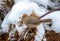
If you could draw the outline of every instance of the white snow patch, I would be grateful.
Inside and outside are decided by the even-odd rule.
[[[60,32],[60,17],[59,19],[60,15],[60,11],[56,11],[51,13],[48,15],[47,15],[41,19],[52,19],[52,24],[51,29],[58,33]]]
[[[8,28],[10,23],[8,19],[9,16],[11,12],[9,12],[5,17],[3,22],[2,22],[1,26],[4,32],[8,32]]]
[[[38,29],[36,36],[35,37],[35,41],[41,41],[42,40],[45,33],[45,28],[44,30],[43,24],[41,24],[37,26],[37,31]]]

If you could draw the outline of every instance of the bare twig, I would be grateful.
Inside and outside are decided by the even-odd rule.
[[[40,19],[47,15],[53,13],[51,12],[60,11],[60,9],[54,9],[56,10],[52,10],[41,16],[38,18]]]
[[[29,31],[30,30],[26,29],[23,34],[22,34],[18,40],[18,41],[22,41],[22,40],[24,37],[25,33]]]

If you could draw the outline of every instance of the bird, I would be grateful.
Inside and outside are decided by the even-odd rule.
[[[16,28],[14,29],[14,31],[12,30],[11,33],[9,35],[11,35],[12,32],[15,32],[17,30],[19,32],[20,35],[24,31],[24,28],[27,28],[26,25],[24,24],[21,27],[18,26],[18,22],[21,21],[23,14],[27,14],[28,16],[33,13],[32,12],[34,12],[37,16],[43,15],[44,13],[46,13],[47,11],[46,12],[44,8],[41,8],[35,3],[34,2],[29,2],[29,1],[21,1],[16,3],[11,9],[5,17],[2,23],[1,26],[4,32],[8,32],[9,33],[8,29],[9,30],[9,26],[10,24],[15,24],[16,25]],[[38,26],[38,28],[37,28],[40,34],[39,34],[41,38],[41,39],[38,40],[40,41],[43,38],[44,32],[46,31],[44,29],[41,23],[41,28],[39,28],[40,26]],[[42,30],[42,33],[40,33],[41,31]],[[38,33],[37,34],[36,36],[37,37]],[[40,30],[40,29],[42,29]],[[40,35],[41,34],[41,35]]]

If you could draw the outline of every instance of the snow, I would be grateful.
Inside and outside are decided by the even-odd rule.
[[[33,10],[39,16],[44,14],[44,13],[46,13],[47,11],[46,12],[44,8],[39,8],[39,6],[38,5],[32,2],[19,2],[13,6],[12,10],[11,10],[11,13],[10,13],[9,18],[8,18],[10,22],[13,22],[14,23],[18,22],[18,20],[20,20],[22,15],[26,13],[27,15],[30,15],[32,13]],[[18,17],[17,17],[18,16]],[[19,19],[20,18],[20,19]]]
[[[14,22],[14,23],[18,22],[20,16],[20,18],[21,18],[23,14],[27,13],[26,14],[28,13],[29,15],[32,11],[32,10],[31,6],[26,3],[28,2],[20,2],[16,4],[13,6],[13,7],[9,16],[9,20],[10,22]],[[18,16],[18,17],[17,18],[17,16]]]
[[[58,33],[60,33],[60,17],[59,19],[60,15],[60,11],[57,11],[53,12],[48,15],[47,15],[41,19],[52,19],[52,24],[51,29]]]
[[[51,1],[47,0],[37,0],[39,1],[35,0],[31,0],[34,1],[45,6],[46,7],[49,3]]]
[[[23,25],[19,27],[20,26],[16,25],[16,29],[19,33],[19,35],[21,35],[27,27],[24,23]]]
[[[45,6],[46,9],[48,5],[50,7],[53,9],[57,9],[60,8],[60,1],[59,3],[60,0],[54,0],[54,2],[51,1],[53,0],[37,0],[39,1],[35,1],[42,5]]]
[[[3,22],[2,22],[1,26],[4,32],[8,32],[8,28],[10,23],[8,19],[9,16],[11,12],[9,12],[5,17]]]
[[[35,36],[35,41],[41,41],[42,40],[45,33],[45,28],[44,30],[43,24],[41,24],[37,26],[37,30],[38,30]]]
[[[21,1],[30,1],[28,0],[14,0],[15,3],[17,3]]]

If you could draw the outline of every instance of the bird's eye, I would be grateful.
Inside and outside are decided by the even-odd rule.
[[[51,22],[50,24],[47,25],[51,27],[52,25],[52,24]]]

